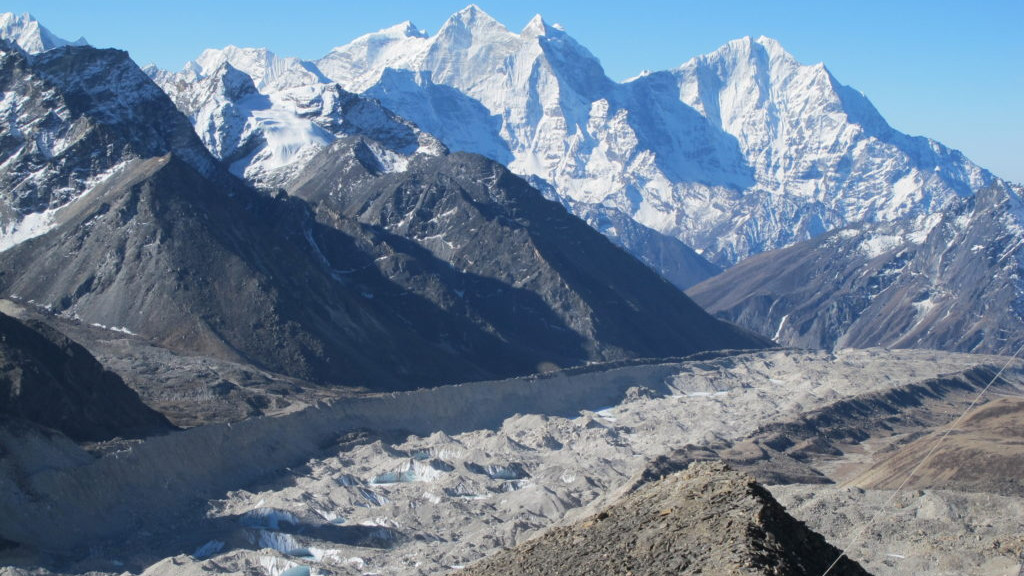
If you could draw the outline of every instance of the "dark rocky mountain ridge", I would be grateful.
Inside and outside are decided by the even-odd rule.
[[[7,231],[26,215],[63,206],[88,190],[96,179],[127,159],[159,156],[172,152],[206,174],[211,174],[215,165],[189,124],[177,111],[158,87],[149,82],[124,51],[83,47],[64,47],[29,56],[6,42],[0,48],[0,90],[9,104],[2,109],[5,125],[0,132],[0,155],[6,160],[0,171],[0,225]]]
[[[140,70],[116,75],[118,86],[102,86],[103,68],[134,67],[124,52],[70,46],[17,62],[39,91],[82,103],[73,115],[101,142],[128,142],[110,161],[118,168],[59,208],[49,229],[0,253],[0,292],[57,314],[134,333],[171,349],[251,363],[261,368],[319,382],[377,389],[397,389],[531,373],[546,367],[641,356],[679,355],[711,348],[761,347],[767,341],[710,318],[677,290],[498,165],[473,156],[414,156],[407,171],[392,176],[381,169],[385,147],[365,135],[343,137],[298,179],[297,198],[259,193],[230,174],[208,154],[184,117]],[[416,235],[440,213],[424,203],[464,196],[464,207],[480,206],[474,219],[446,223],[446,234],[472,234],[478,266],[459,270]],[[421,210],[406,229],[388,228],[393,221],[355,223],[374,215],[353,209],[356,201],[382,204],[395,211],[418,201]],[[40,167],[88,164],[89,149],[68,149],[63,157],[39,156]],[[348,198],[329,201],[318,188],[341,180]],[[530,268],[544,267],[544,281],[527,285]],[[163,137],[153,148],[136,148],[133,141]],[[497,178],[487,188],[472,180],[491,175]],[[391,182],[408,191],[404,196],[386,187]],[[519,219],[515,225],[476,226]],[[556,250],[558,241],[581,249]],[[37,60],[51,73],[34,72]],[[538,252],[547,252],[552,264],[543,263]],[[433,195],[416,185],[429,181]],[[465,295],[471,306],[453,305]],[[46,107],[28,98],[25,107]]]
[[[751,258],[689,290],[690,295],[713,314],[775,338],[780,344],[801,347],[869,347],[873,346],[929,348],[971,352],[1013,354],[1024,341],[1021,274],[1022,240],[1020,189],[1001,182],[964,199],[932,220],[913,220],[859,225]]]
[[[173,427],[162,415],[146,406],[132,390],[115,374],[106,370],[84,348],[48,326],[40,323],[25,323],[0,313],[0,412],[3,427],[33,425],[59,431],[75,441],[106,441],[116,437],[134,438],[172,431]]]
[[[462,153],[420,158],[406,172],[384,173],[358,158],[363,141],[352,146],[343,140],[309,163],[303,180],[294,183],[289,192],[315,205],[321,221],[357,237],[369,233],[378,240],[371,250],[381,273],[440,307],[473,318],[510,347],[518,340],[533,344],[536,362],[564,366],[584,361],[602,361],[639,356],[664,356],[695,352],[702,347],[719,348],[741,347],[749,336],[730,327],[723,331],[674,287],[553,202],[547,200],[501,165],[480,156]],[[531,336],[519,339],[515,334],[525,332]]]

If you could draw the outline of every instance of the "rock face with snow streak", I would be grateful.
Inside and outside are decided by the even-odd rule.
[[[909,347],[1012,354],[1024,343],[1024,309],[1021,304],[1024,291],[1024,208],[1019,187],[998,183],[957,201],[943,212],[916,219],[853,226],[780,250],[753,257],[690,290],[690,295],[714,314],[775,338],[780,344],[798,347]]]
[[[61,47],[35,55],[27,55],[8,44],[0,53],[0,154],[5,159],[0,169],[0,250],[45,231],[60,219],[60,211],[117,170],[127,160],[174,153],[202,172],[210,172],[216,166],[191,128],[158,87],[147,79],[124,51]]]

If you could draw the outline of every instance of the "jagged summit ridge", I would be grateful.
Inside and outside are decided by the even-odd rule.
[[[741,38],[672,70],[648,73],[618,84],[607,77],[597,58],[562,29],[536,16],[517,34],[473,4],[452,15],[432,37],[407,21],[337,47],[318,61],[288,64],[299,73],[273,83],[264,81],[264,65],[252,70],[239,55],[226,57],[233,66],[251,74],[257,87],[266,94],[332,81],[355,93],[366,93],[453,149],[476,152],[502,162],[580,215],[618,211],[645,229],[687,243],[717,265],[727,267],[748,256],[797,242],[856,222],[885,221],[930,214],[996,180],[958,152],[926,138],[912,138],[893,130],[862,94],[839,83],[823,64],[802,65],[773,38]],[[591,223],[642,259],[653,263],[655,256],[593,218]],[[267,172],[258,166],[241,172],[251,181]],[[308,156],[293,155],[288,162],[308,161]]]
[[[151,68],[147,71],[188,117],[206,146],[235,174],[262,188],[282,187],[303,168],[310,159],[340,136],[357,132],[379,136],[391,153],[404,158],[417,154],[437,154],[445,148],[439,141],[384,109],[375,101],[354,95],[326,79],[314,65],[292,58],[282,58],[265,49],[229,47],[207,50],[197,59],[187,64],[181,72],[173,74]],[[393,166],[404,165],[403,160],[388,163]]]
[[[681,99],[722,129],[736,138],[744,154],[759,173],[758,181],[779,194],[802,196],[821,203],[843,223],[865,220],[889,220],[941,208],[957,196],[967,196],[993,180],[990,174],[968,162],[958,153],[925,138],[912,138],[894,131],[863,95],[839,83],[823,64],[802,66],[774,40],[763,37],[756,40],[749,38],[733,41],[711,54],[696,57],[673,72],[679,82]],[[857,147],[871,147],[875,155],[860,154]],[[873,211],[864,208],[871,203],[880,206]]]
[[[931,211],[992,181],[992,176],[934,141],[905,137],[892,130],[864,97],[838,83],[823,65],[803,66],[776,41],[766,37],[739,39],[667,73],[651,73],[621,84],[608,80],[595,57],[563,31],[535,18],[517,35],[471,6],[450,18],[434,38],[413,40],[377,34],[335,49],[317,65],[328,77],[356,91],[371,89],[385,67],[430,72],[433,83],[448,85],[481,103],[502,124],[496,131],[512,151],[511,169],[549,183],[559,198],[620,209],[640,223],[695,246],[718,263],[727,265],[745,257],[860,220],[886,220]],[[401,106],[411,97],[381,96],[383,104],[418,123],[417,111]],[[372,57],[363,57],[361,45],[372,36],[378,49]]]
[[[537,36],[546,34],[548,30],[548,26],[541,14],[538,13],[530,20],[520,33],[520,36]]]
[[[258,88],[262,90],[274,87],[286,88],[291,86],[329,82],[316,68],[296,58],[278,56],[266,48],[245,48],[229,45],[221,49],[207,49],[195,60],[186,64],[185,70],[194,72],[197,78],[211,76],[221,64],[227,63],[250,76]]]
[[[84,37],[73,42],[60,38],[44,27],[30,14],[26,13],[21,15],[8,12],[0,14],[0,39],[6,40],[16,45],[26,52],[34,54],[63,46],[72,45],[80,46],[88,44]]]
[[[449,17],[441,29],[443,31],[453,27],[463,28],[468,30],[472,29],[476,31],[490,29],[497,31],[508,32],[506,27],[475,4],[471,4]],[[439,36],[442,35],[439,31]]]

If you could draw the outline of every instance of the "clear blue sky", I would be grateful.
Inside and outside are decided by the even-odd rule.
[[[840,81],[865,93],[895,128],[911,134],[929,136],[959,150],[1000,176],[1024,184],[1024,0],[859,0],[854,2],[823,0],[725,0],[692,2],[687,0],[550,0],[477,0],[479,6],[513,30],[521,29],[535,13],[541,13],[549,23],[559,23],[601,60],[609,76],[619,81],[645,70],[669,69],[738,37],[766,35],[775,38],[802,63],[824,62]],[[358,0],[280,0],[276,1],[184,0],[6,0],[0,10],[31,13],[56,34],[71,40],[83,35],[95,46],[124,48],[140,63],[175,70],[207,48],[229,45],[268,47],[279,55],[315,59],[358,36],[408,19],[433,34],[448,16],[468,4],[470,0]]]

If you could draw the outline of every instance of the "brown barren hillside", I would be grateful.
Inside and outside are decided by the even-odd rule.
[[[916,489],[950,489],[1018,496],[1024,495],[1024,485],[1021,475],[1024,470],[1024,397],[1003,397],[973,409],[942,442],[922,468],[914,474],[906,486]],[[909,443],[848,484],[862,488],[895,489],[921,461],[945,431],[945,427]]]

